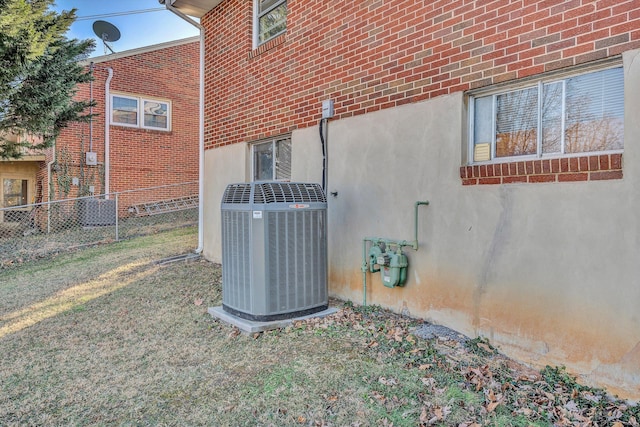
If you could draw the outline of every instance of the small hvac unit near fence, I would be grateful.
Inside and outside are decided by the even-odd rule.
[[[319,184],[275,182],[229,184],[223,196],[221,207],[222,220],[223,310],[240,318],[257,321],[281,320],[323,311],[328,308],[326,210],[327,206],[325,194]]]
[[[115,225],[116,221],[116,201],[108,199],[86,198],[78,200],[78,213],[80,225],[89,227],[94,226],[108,226]]]

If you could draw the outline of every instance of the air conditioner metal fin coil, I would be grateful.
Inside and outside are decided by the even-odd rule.
[[[221,207],[222,221],[223,310],[243,318],[262,321],[289,318],[325,310],[328,305],[326,211],[326,198],[319,184],[271,182],[230,184],[223,195]]]

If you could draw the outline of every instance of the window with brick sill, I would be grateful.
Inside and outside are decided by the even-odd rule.
[[[287,0],[254,0],[254,36],[253,45],[254,49],[282,34],[286,31],[287,21]]]
[[[530,85],[487,95],[470,97],[469,152],[470,165],[461,167],[460,173],[464,184],[492,184],[518,182],[543,182],[611,179],[622,178],[622,161],[624,126],[624,78],[622,67],[613,67],[546,81],[542,80]]]
[[[115,94],[111,96],[111,124],[123,126],[166,131],[170,131],[170,117],[171,105],[169,101],[149,99],[127,95]]]

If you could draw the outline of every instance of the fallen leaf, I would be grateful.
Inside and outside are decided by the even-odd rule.
[[[422,409],[420,416],[420,421],[423,422],[427,422],[428,420],[428,415],[427,410],[425,406],[423,406]]]
[[[425,385],[432,387],[435,385],[435,379],[430,377],[425,377],[420,379]]]
[[[624,427],[624,425],[620,422],[616,421],[618,422],[613,423],[612,427]]]
[[[576,403],[572,400],[570,400],[564,405],[565,409],[566,409],[571,412],[579,412],[579,409]]]
[[[434,413],[435,417],[439,420],[443,420],[444,418],[443,410],[440,408],[438,407],[434,409]]]
[[[517,379],[518,382],[524,381],[522,382],[528,382],[535,381],[535,377],[528,375],[520,375]]]
[[[194,304],[197,306],[201,306],[203,302],[203,299],[199,298],[195,300],[194,299]]]
[[[609,418],[612,419],[617,419],[621,418],[623,414],[621,410],[616,408],[615,410],[609,413]]]
[[[424,370],[431,369],[433,365],[431,364],[423,364],[418,367],[419,370]]]
[[[493,412],[500,403],[501,402],[495,401],[497,402],[493,402],[488,405],[487,406],[486,408],[489,413]]]
[[[305,421],[307,421],[305,417],[301,416],[300,415],[297,419],[298,423],[302,424],[307,422]]]
[[[388,378],[388,379],[384,377],[380,377],[378,381],[382,384],[384,385],[391,386],[397,385],[397,380],[393,378]]]
[[[442,407],[442,414],[444,420],[451,412],[451,407],[449,406],[446,406]]]
[[[386,400],[386,397],[383,395],[375,391],[373,392],[372,393],[372,397],[379,401],[382,404],[384,404]]]
[[[476,345],[485,351],[489,353],[493,353],[493,350],[488,345],[481,342],[480,342]]]
[[[597,403],[601,400],[601,396],[597,395],[592,394],[594,393],[588,392],[583,392],[582,395],[583,398],[591,402]]]

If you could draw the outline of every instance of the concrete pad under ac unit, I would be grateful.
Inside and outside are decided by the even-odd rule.
[[[242,331],[249,333],[253,333],[282,328],[284,328],[290,325],[295,321],[299,321],[317,317],[321,318],[335,313],[339,310],[334,307],[330,307],[322,311],[308,315],[287,319],[261,322],[244,319],[233,315],[223,310],[222,306],[218,306],[214,307],[209,307],[208,311],[210,315],[224,322],[236,327]]]

